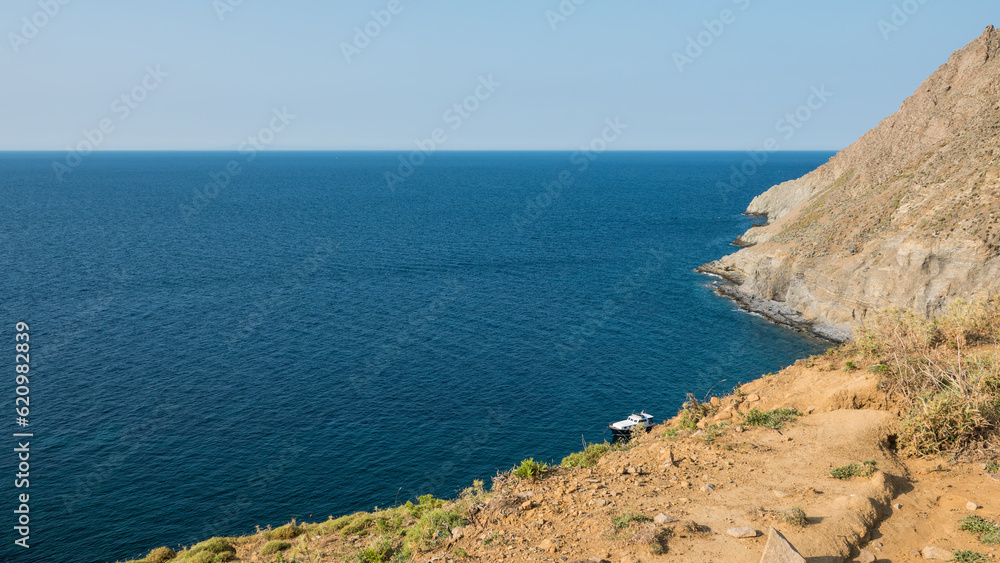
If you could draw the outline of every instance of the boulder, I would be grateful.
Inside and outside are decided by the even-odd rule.
[[[768,539],[760,563],[806,563],[805,559],[788,541],[783,535],[774,528],[770,527]]]

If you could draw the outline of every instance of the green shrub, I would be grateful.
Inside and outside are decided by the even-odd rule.
[[[460,493],[460,500],[457,504],[466,514],[471,510],[485,505],[492,496],[486,491],[483,480],[474,480],[472,486],[465,489]]]
[[[959,528],[960,530],[976,534],[981,534],[992,531],[996,528],[996,524],[977,515],[969,515],[959,522]]]
[[[440,499],[435,499],[432,495],[427,495],[419,496],[417,505],[408,500],[404,506],[404,509],[408,511],[409,515],[415,519],[419,519],[424,514],[430,511],[439,509],[444,505],[444,501]]]
[[[1000,473],[1000,461],[993,461],[986,464],[986,471],[991,474]]]
[[[561,467],[594,467],[599,459],[610,450],[610,445],[606,443],[588,445],[584,451],[571,454],[562,459]]]
[[[958,550],[953,553],[952,561],[963,563],[978,563],[985,562],[990,559],[986,556],[976,552],[964,550]]]
[[[858,369],[857,364],[853,361],[846,361],[845,364],[845,370],[848,371],[854,371]]]
[[[710,443],[714,443],[719,436],[723,434],[723,430],[728,424],[728,422],[721,422],[721,423],[709,425],[704,428],[704,435],[701,440]]]
[[[783,428],[785,422],[793,421],[798,417],[802,416],[801,412],[795,409],[778,409],[770,411],[762,411],[759,409],[755,408],[743,415],[743,424],[749,426],[758,426],[779,429]]]
[[[293,539],[304,533],[305,529],[294,522],[265,532],[264,533],[264,537],[269,540],[284,540]]]
[[[535,480],[549,470],[547,464],[535,462],[535,461],[532,457],[521,462],[520,466],[513,468],[512,473],[521,480]]]
[[[177,557],[177,553],[168,547],[161,547],[153,550],[145,557],[145,563],[164,563]]]
[[[438,547],[443,543],[450,539],[451,529],[463,525],[467,522],[457,512],[443,509],[436,509],[425,514],[407,530],[405,543],[408,548],[414,552],[430,551]]]
[[[341,535],[346,536],[361,535],[369,529],[375,521],[375,516],[369,513],[356,513],[341,529]]]
[[[626,513],[621,515],[612,517],[611,520],[612,525],[615,529],[620,530],[628,528],[633,523],[645,523],[650,522],[653,520],[646,515]]]
[[[375,539],[358,554],[356,561],[359,563],[389,563],[398,551],[397,541],[394,537],[382,536]]]
[[[215,537],[196,545],[187,552],[194,556],[192,560],[198,563],[217,563],[226,561],[235,558],[236,550],[228,538]]]
[[[792,526],[799,527],[805,527],[808,523],[808,521],[804,510],[799,507],[795,507],[781,513],[781,521]]]
[[[682,409],[679,413],[680,417],[678,423],[681,428],[691,430],[697,430],[697,424],[711,413],[711,407],[707,404],[700,403],[692,394],[688,393],[686,402],[682,405]]]
[[[339,517],[335,519],[332,518],[321,525],[325,531],[339,531],[350,523],[356,515],[352,514]]]
[[[869,477],[873,475],[877,468],[877,462],[873,460],[857,464],[853,463],[848,465],[830,469],[830,474],[833,478],[841,480],[849,480],[858,477]]]
[[[270,541],[261,549],[261,555],[269,555],[284,551],[291,548],[292,546],[291,542],[280,540],[276,540]]]
[[[985,544],[1000,544],[1000,527],[999,527],[983,535],[980,539],[981,542]]]

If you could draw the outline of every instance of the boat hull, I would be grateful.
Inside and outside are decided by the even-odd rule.
[[[609,428],[611,429],[612,435],[614,441],[626,441],[631,438],[632,432],[633,427],[626,429],[621,429],[610,426]],[[645,428],[645,432],[650,432],[652,428],[652,425],[646,425]]]

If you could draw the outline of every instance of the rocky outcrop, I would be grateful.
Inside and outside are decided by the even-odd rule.
[[[738,239],[743,250],[702,267],[702,271],[716,274],[731,282],[725,292],[749,308],[782,323],[809,328],[833,340],[845,340],[871,310],[895,305],[926,315],[937,314],[955,297],[979,297],[1000,291],[1000,34],[990,25],[982,36],[951,56],[895,113],[811,174],[773,187],[752,201],[747,213],[768,216],[768,224],[752,229]]]

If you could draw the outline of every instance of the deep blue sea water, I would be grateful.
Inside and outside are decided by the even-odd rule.
[[[740,214],[754,195],[823,164],[832,153],[778,153],[741,187],[719,187],[747,157],[744,153],[606,153],[583,170],[569,153],[438,153],[390,190],[384,173],[399,170],[394,153],[267,153],[252,160],[229,153],[107,153],[90,155],[59,183],[50,164],[62,154],[0,153],[0,250],[0,329],[8,346],[5,390],[9,433],[26,430],[15,426],[14,337],[18,320],[30,325],[30,488],[15,489],[15,438],[0,449],[2,561],[87,563],[137,557],[160,545],[189,545],[212,535],[235,535],[298,518],[314,519],[405,501],[421,493],[449,496],[476,478],[487,478],[527,457],[557,461],[587,442],[606,439],[605,425],[643,408],[661,419],[675,414],[686,394],[720,393],[827,347],[825,342],[770,324],[712,293],[710,280],[692,269],[735,250],[730,244],[753,220]],[[18,493],[31,493],[29,550],[13,546]],[[232,160],[240,170],[220,187],[206,187]]]

